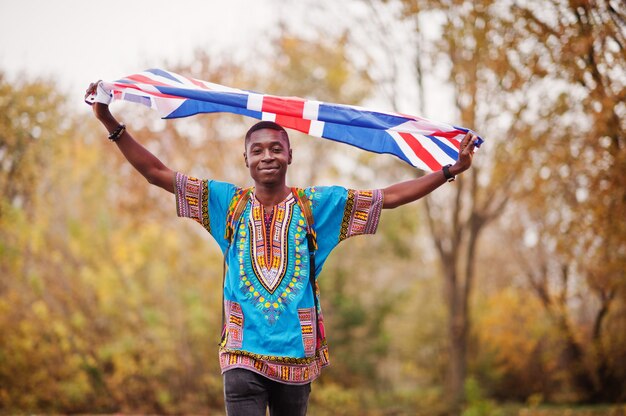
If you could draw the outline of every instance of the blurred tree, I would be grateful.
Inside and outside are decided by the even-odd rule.
[[[8,207],[4,204],[8,204],[14,207],[29,207],[35,194],[37,183],[38,165],[45,163],[47,152],[39,149],[47,145],[46,137],[58,130],[61,134],[69,128],[68,122],[60,122],[56,116],[64,111],[61,106],[64,99],[44,80],[37,80],[29,82],[22,79],[10,80],[4,73],[0,72],[0,150],[0,192],[3,196],[3,204],[0,208],[0,217]]]
[[[485,225],[499,216],[512,196],[529,202],[515,208],[535,212],[534,232],[549,236],[549,247],[542,246],[543,252],[558,253],[565,249],[570,254],[555,264],[555,256],[543,256],[551,265],[539,266],[540,278],[530,279],[542,299],[550,298],[551,309],[560,311],[559,327],[565,341],[563,353],[574,381],[584,391],[607,392],[611,390],[600,386],[617,385],[611,376],[598,385],[599,374],[589,374],[589,365],[564,313],[571,298],[567,295],[577,276],[586,276],[599,304],[593,324],[593,357],[599,361],[598,372],[615,373],[606,364],[600,332],[616,294],[622,293],[625,245],[623,223],[616,224],[614,212],[625,213],[624,178],[613,173],[624,169],[624,44],[625,7],[614,2],[592,2],[541,1],[521,5],[516,2],[402,1],[404,17],[414,22],[417,31],[421,17],[443,20],[436,58],[449,67],[461,124],[474,127],[488,137],[525,137],[525,140],[488,141],[487,151],[493,158],[477,165],[459,181],[451,211],[442,209],[451,202],[433,194],[426,202],[433,238],[440,256],[446,283],[446,297],[450,312],[450,354],[449,390],[458,404],[464,375],[469,325],[468,304],[473,280],[478,237]],[[561,293],[550,297],[549,282],[560,281]],[[593,260],[582,259],[581,253],[593,254]],[[537,252],[529,265],[537,266]],[[424,66],[415,73],[424,74]],[[546,192],[537,192],[540,184]],[[433,210],[433,201],[440,204]]]
[[[530,296],[524,288],[507,287],[495,291],[476,303],[475,324],[473,331],[476,335],[478,345],[472,353],[470,363],[472,371],[494,398],[505,400],[517,400],[523,402],[533,395],[537,395],[547,401],[554,399],[554,385],[560,382],[554,377],[556,370],[555,349],[551,348],[559,337],[551,331],[551,326],[545,318],[538,300]]]
[[[0,332],[0,408],[10,412],[92,412],[96,411],[195,412],[208,406],[222,408],[221,379],[214,348],[207,348],[207,340],[219,338],[221,259],[217,250],[195,250],[208,237],[177,223],[171,197],[154,190],[126,164],[105,137],[100,125],[70,113],[65,98],[46,81],[6,81],[3,75],[0,87],[3,114],[0,141],[3,168],[0,179],[3,188],[0,211]],[[201,147],[202,137],[185,143],[180,135],[153,140],[163,127],[157,122],[140,123],[141,110],[132,109],[120,118],[129,120],[135,136],[167,161],[166,151],[189,156],[189,166],[203,166],[199,157],[214,161],[215,176],[231,172],[210,146]],[[170,137],[178,138],[179,153],[175,149]],[[179,122],[180,129],[190,129]],[[200,279],[212,275],[215,279]]]
[[[626,293],[626,226],[618,218],[626,216],[626,182],[620,173],[626,169],[626,85],[623,75],[626,71],[626,8],[622,2],[606,1],[583,2],[575,1],[546,1],[511,5],[512,14],[507,20],[512,29],[507,45],[512,64],[525,69],[530,86],[539,101],[521,116],[539,120],[530,130],[528,140],[510,142],[510,151],[527,155],[527,159],[513,165],[520,175],[514,189],[525,215],[520,216],[524,229],[517,232],[530,244],[517,255],[529,284],[562,337],[561,361],[578,399],[595,401],[624,399],[622,386],[626,379],[623,367],[611,365],[626,353],[620,333],[624,333],[623,320],[618,318],[623,313]]]
[[[4,73],[0,74],[0,284],[0,330],[3,335],[0,341],[0,408],[11,408],[15,402],[34,403],[36,399],[30,393],[32,384],[40,383],[47,375],[47,369],[42,365],[46,354],[39,351],[36,344],[38,328],[24,318],[35,315],[47,317],[46,304],[36,303],[32,295],[25,300],[20,289],[31,286],[36,290],[41,289],[36,258],[42,243],[32,225],[38,220],[36,207],[41,203],[39,192],[46,187],[45,168],[52,158],[50,151],[50,138],[67,134],[69,123],[59,122],[64,99],[44,80],[27,81],[19,77],[10,80]],[[18,371],[32,363],[36,366],[28,373]],[[42,400],[52,399],[48,391],[42,391]]]
[[[493,57],[505,52],[492,42],[499,30],[492,20],[492,1],[465,2],[461,5],[456,2],[424,1],[401,1],[403,18],[415,22],[414,30],[419,34],[421,22],[428,18],[441,21],[441,39],[436,41],[429,65],[426,57],[431,49],[423,45],[418,47],[426,55],[415,61],[418,75],[427,72],[429,66],[449,68],[449,78],[460,125],[471,127],[488,139],[486,147],[477,153],[475,166],[458,179],[449,190],[433,194],[424,199],[430,233],[438,254],[444,280],[444,297],[448,311],[448,364],[446,382],[450,411],[460,413],[466,374],[468,341],[471,325],[469,306],[476,274],[476,261],[479,249],[479,238],[485,227],[500,216],[509,200],[508,189],[515,173],[506,169],[507,160],[498,156],[502,151],[504,141],[497,138],[511,136],[522,126],[503,123],[505,103],[508,97],[500,92],[499,81],[509,71],[506,62],[493,61]]]

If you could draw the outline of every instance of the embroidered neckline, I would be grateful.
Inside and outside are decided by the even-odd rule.
[[[249,225],[251,235],[252,267],[259,281],[269,294],[273,294],[280,285],[287,270],[287,246],[289,226],[296,198],[290,193],[284,200],[273,207],[271,223],[267,226],[265,222],[265,209],[255,196],[252,200]]]

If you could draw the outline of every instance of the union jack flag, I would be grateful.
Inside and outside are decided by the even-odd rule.
[[[390,112],[376,111],[356,106],[328,103],[295,97],[284,97],[258,93],[224,86],[183,76],[160,69],[150,69],[112,82],[103,82],[103,87],[112,94],[113,100],[124,100],[143,104],[157,110],[161,117],[168,119],[191,116],[200,113],[228,112],[275,122],[279,125],[311,135],[352,145],[368,151],[392,154],[415,167],[428,171],[436,171],[445,165],[454,163],[457,159],[461,140],[468,131],[468,129],[409,115]],[[483,138],[477,137],[477,147],[483,142]]]

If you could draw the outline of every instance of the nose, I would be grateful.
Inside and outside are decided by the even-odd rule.
[[[274,159],[274,155],[272,151],[271,153],[271,149],[265,149],[263,152],[262,156],[262,160],[266,161],[267,160],[272,160]]]

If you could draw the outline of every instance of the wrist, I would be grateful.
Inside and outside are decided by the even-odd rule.
[[[462,167],[457,164],[459,163],[452,164],[454,165],[449,166],[449,171],[451,175],[456,176],[460,174],[466,170],[462,168]]]
[[[442,167],[442,172],[444,177],[447,182],[451,182],[455,180],[455,176],[450,170],[450,169],[452,165],[449,164]]]
[[[104,104],[96,102],[93,105],[94,114],[99,121],[106,124],[107,122],[112,120],[115,121],[111,113],[107,104]]]
[[[108,139],[113,142],[118,142],[124,132],[125,132],[126,128],[125,124],[119,124],[114,131],[110,132]]]

